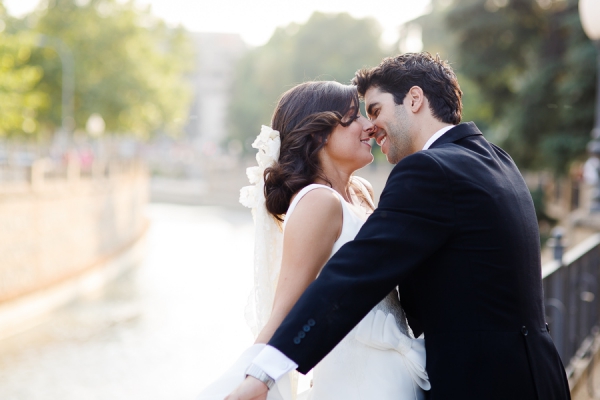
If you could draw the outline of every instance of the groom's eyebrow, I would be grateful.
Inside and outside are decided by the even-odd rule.
[[[372,115],[373,113],[373,108],[379,105],[379,103],[377,102],[370,104],[367,109],[367,113],[368,115]]]

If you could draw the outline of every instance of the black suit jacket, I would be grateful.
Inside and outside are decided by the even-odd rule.
[[[269,342],[298,364],[300,372],[306,373],[317,363],[387,294],[397,285],[405,312],[424,330],[427,355],[427,367],[432,387],[428,397],[433,400],[464,399],[538,399],[570,399],[568,384],[562,364],[545,324],[541,277],[539,234],[533,203],[527,186],[509,155],[485,139],[474,123],[465,123],[450,129],[428,149],[406,157],[391,172],[377,208],[368,219],[354,240],[343,246],[329,261],[318,278],[308,288]]]

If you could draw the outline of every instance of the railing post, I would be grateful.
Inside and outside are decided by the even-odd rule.
[[[553,311],[551,315],[552,321],[551,332],[554,343],[560,355],[564,360],[565,350],[565,319],[567,311],[565,307],[566,301],[564,287],[564,278],[565,274],[564,263],[564,230],[560,227],[555,227],[552,232],[552,237],[548,242],[548,246],[553,248],[553,253],[554,259],[559,265],[559,267],[552,276],[551,286],[552,298],[548,300],[547,306],[553,307]]]
[[[34,161],[30,167],[29,176],[29,181],[30,185],[33,190],[39,190],[44,184],[45,179],[45,175],[47,168],[47,163],[45,159],[39,159]]]
[[[563,262],[565,244],[564,243],[564,231],[562,227],[557,227],[552,230],[552,237],[549,241],[548,246],[553,248],[553,259],[560,263],[560,267],[564,267],[564,260]]]
[[[67,162],[67,180],[70,184],[79,182],[80,177],[81,173],[80,164],[78,157],[76,153],[73,153],[68,155]]]

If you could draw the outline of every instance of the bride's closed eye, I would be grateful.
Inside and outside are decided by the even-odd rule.
[[[355,121],[359,119],[362,115],[359,113],[354,115],[346,117],[341,123],[342,126],[346,127],[353,123]]]

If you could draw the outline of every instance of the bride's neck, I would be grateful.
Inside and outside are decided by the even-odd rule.
[[[352,203],[352,201],[349,190],[352,172],[348,172],[334,169],[324,168],[323,174],[326,179],[318,178],[314,181],[317,183],[330,186],[335,190],[344,198],[347,202]]]

